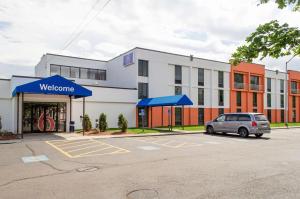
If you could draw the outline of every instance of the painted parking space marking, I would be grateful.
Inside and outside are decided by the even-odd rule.
[[[129,150],[125,149],[115,146],[109,144],[98,140],[92,139],[88,139],[86,140],[81,140],[65,141],[63,140],[46,141],[47,145],[48,144],[63,154],[70,158],[75,158],[93,156],[106,155],[119,154],[131,152]]]
[[[22,161],[25,163],[31,163],[36,162],[47,161],[49,160],[47,156],[45,155],[39,155],[37,156],[28,156],[22,157]]]
[[[171,138],[153,137],[146,137],[142,138],[129,138],[127,139],[143,142],[160,146],[171,148],[183,148],[192,147],[201,146],[204,144],[199,143],[182,140],[176,140]]]

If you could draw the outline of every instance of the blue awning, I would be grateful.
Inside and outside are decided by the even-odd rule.
[[[23,85],[17,86],[14,90],[12,94],[12,96],[16,96],[17,93],[42,94],[62,95],[73,96],[74,98],[78,98],[92,96],[92,91],[89,90],[73,82],[58,75],[55,75],[50,77],[28,83]]]
[[[168,96],[152,98],[145,98],[139,101],[139,102],[137,105],[137,107],[146,107],[165,106],[176,106],[189,105],[193,105],[193,102],[185,95],[176,95],[174,96]]]

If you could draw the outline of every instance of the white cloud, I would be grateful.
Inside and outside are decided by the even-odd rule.
[[[173,0],[113,0],[98,17],[89,24],[81,35],[68,49],[60,51],[73,32],[75,27],[82,21],[96,0],[79,0],[75,1],[67,0],[29,0],[23,1],[1,0],[0,5],[0,47],[0,69],[6,64],[15,65],[26,68],[24,75],[29,74],[28,68],[33,72],[33,68],[43,54],[48,52],[99,59],[109,59],[136,46],[144,47],[167,51],[206,58],[227,61],[234,50],[238,45],[242,44],[246,36],[253,31],[260,24],[275,19],[281,22],[287,22],[293,26],[300,27],[300,13],[291,12],[288,8],[280,11],[274,3],[257,6],[257,0]],[[266,64],[268,68],[283,69],[287,58],[282,58],[278,60],[266,59],[262,62],[257,62]],[[105,1],[101,0],[99,4],[87,18],[87,22],[94,17]],[[297,69],[300,64],[299,59],[289,63],[293,69]],[[23,70],[11,70],[6,72],[6,76]]]

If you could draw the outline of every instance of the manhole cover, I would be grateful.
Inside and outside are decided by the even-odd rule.
[[[156,190],[150,189],[140,189],[138,190],[134,190],[128,193],[127,195],[127,199],[159,199],[158,192]]]
[[[92,172],[96,171],[100,169],[100,167],[94,166],[88,166],[90,167],[85,167],[76,169],[77,172]]]

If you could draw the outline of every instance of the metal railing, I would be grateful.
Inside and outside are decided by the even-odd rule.
[[[235,82],[234,84],[234,88],[237,89],[246,89],[247,88],[247,84],[243,83],[241,83]]]
[[[259,91],[263,91],[263,85],[254,84],[250,84],[250,90]]]
[[[300,89],[293,89],[292,87],[291,92],[293,94],[300,94]]]

